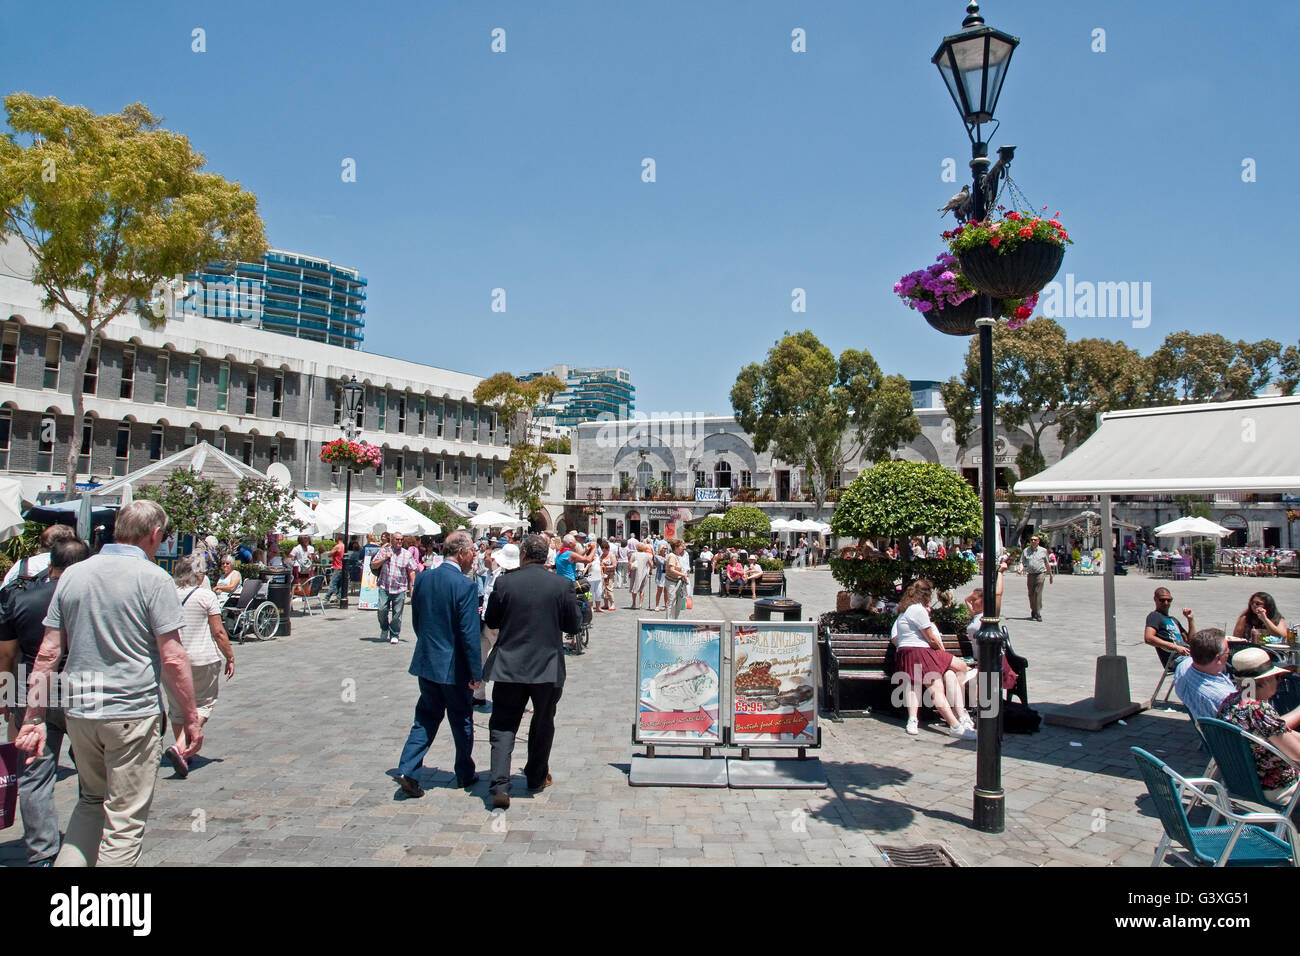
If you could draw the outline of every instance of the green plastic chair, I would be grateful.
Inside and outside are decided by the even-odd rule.
[[[1164,829],[1164,834],[1156,849],[1152,867],[1158,867],[1169,853],[1171,843],[1178,842],[1187,852],[1193,866],[1300,866],[1300,842],[1295,827],[1288,818],[1276,813],[1238,813],[1233,810],[1226,790],[1221,782],[1207,778],[1183,778],[1162,761],[1140,748],[1132,746],[1132,751]],[[1196,827],[1189,822],[1183,800],[1186,795],[1191,797],[1191,807],[1203,802],[1226,821],[1224,825]],[[1264,825],[1278,827],[1288,839],[1283,839],[1266,829]]]
[[[1194,721],[1217,766],[1216,777],[1222,780],[1229,794],[1235,799],[1249,802],[1275,810],[1289,818],[1300,800],[1300,786],[1286,803],[1278,803],[1267,798],[1263,790],[1251,745],[1258,746],[1269,751],[1293,766],[1294,762],[1268,742],[1233,724],[1213,718],[1204,718]]]

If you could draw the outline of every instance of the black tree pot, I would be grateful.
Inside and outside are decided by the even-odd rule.
[[[946,334],[957,336],[971,336],[977,331],[976,321],[979,317],[979,295],[974,295],[958,305],[950,305],[941,310],[933,309],[923,314],[927,322],[935,329]],[[1003,302],[994,298],[990,312],[993,317],[1001,316]]]
[[[1063,261],[1064,248],[1049,242],[1027,242],[1001,253],[987,244],[959,254],[961,272],[976,289],[997,298],[1025,298],[1040,292],[1056,275]]]

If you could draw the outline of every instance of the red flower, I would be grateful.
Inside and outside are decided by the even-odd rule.
[[[1020,228],[1019,233],[1020,236],[1025,238],[1032,237],[1033,233],[1033,229],[1029,226],[1025,226]]]
[[[1015,221],[1020,219],[1021,215],[1017,212],[1008,212],[1005,217],[1006,219]]]
[[[1032,315],[1033,309],[1030,307],[1023,305],[1014,310],[1016,319],[1021,320],[1027,319]]]
[[[996,249],[999,245],[1002,239],[997,235],[995,234],[991,236],[989,242],[990,246]]]

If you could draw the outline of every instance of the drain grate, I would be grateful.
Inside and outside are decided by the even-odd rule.
[[[959,865],[952,855],[942,846],[935,844],[924,844],[916,847],[900,847],[879,845],[878,848],[891,867],[955,867]]]

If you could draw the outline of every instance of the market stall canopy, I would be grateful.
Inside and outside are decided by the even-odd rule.
[[[184,468],[203,478],[211,480],[226,491],[233,493],[243,478],[267,479],[267,475],[206,442],[200,442],[168,457],[108,482],[93,490],[90,494],[96,505],[112,503],[125,504],[130,502],[134,490],[143,486],[161,484],[176,470]]]
[[[497,512],[488,511],[477,515],[469,521],[470,526],[474,528],[508,527],[513,528],[528,524],[527,520],[507,515]]]
[[[291,502],[294,518],[288,523],[276,531],[286,537],[296,537],[303,534],[315,536],[321,534],[317,525],[315,511],[305,502],[295,495]]]
[[[1105,413],[1097,432],[1058,463],[1029,478],[1015,483],[1016,495],[1076,494],[1080,495],[1207,492],[1215,491],[1290,492],[1300,489],[1300,443],[1294,439],[1300,432],[1300,395],[1247,401],[1154,408]]]
[[[25,523],[22,512],[22,481],[15,478],[0,478],[0,540],[5,540],[23,533]]]
[[[1179,518],[1154,529],[1154,534],[1158,537],[1194,537],[1198,536],[1222,538],[1232,534],[1231,530],[1205,518],[1188,516]]]
[[[376,527],[382,525],[384,530],[403,534],[428,535],[438,535],[443,530],[439,524],[398,499],[391,498],[382,500],[360,513],[359,519],[361,524]]]
[[[342,531],[344,526],[345,499],[339,498],[321,502],[313,513],[318,535],[329,536]],[[374,531],[373,524],[365,522],[365,516],[371,507],[371,503],[363,503],[354,498],[347,512],[349,518],[348,527],[348,534],[370,534]]]
[[[34,506],[25,512],[25,519],[45,524],[64,524],[78,528],[83,505],[83,498]],[[118,505],[92,505],[89,517],[90,525],[113,525]],[[89,529],[79,529],[79,534],[88,534]]]
[[[791,525],[794,523],[788,519],[778,518],[771,521],[770,528],[771,532],[784,532],[792,530]]]

